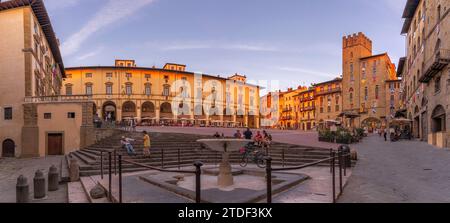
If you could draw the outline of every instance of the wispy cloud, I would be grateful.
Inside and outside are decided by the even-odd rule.
[[[217,49],[224,50],[247,51],[264,52],[279,52],[283,50],[274,46],[270,46],[266,44],[260,44],[238,43],[226,43],[214,41],[204,41],[202,42],[181,42],[165,43],[161,43],[151,42],[147,43],[147,46],[155,48],[155,47],[161,50],[166,51],[173,51],[196,50],[206,50],[204,49],[213,50]]]
[[[406,0],[383,0],[384,4],[390,9],[395,12],[399,13],[403,12],[403,10],[405,6],[406,2]]]
[[[340,45],[326,42],[316,43],[307,46],[291,44],[289,47],[278,45],[270,43],[260,43],[230,42],[211,41],[205,40],[207,41],[186,41],[164,42],[149,42],[145,44],[147,47],[151,47],[153,49],[158,49],[164,51],[178,51],[201,50],[218,50],[241,51],[264,52],[272,52],[291,53],[298,54],[317,53],[329,55],[334,56],[340,56]]]
[[[299,67],[278,67],[277,69],[281,71],[297,73],[314,75],[329,78],[336,77],[336,75],[334,74],[327,73],[320,71],[307,69]]]
[[[102,9],[100,9],[90,21],[80,30],[76,33],[69,37],[67,41],[63,43],[62,48],[63,53],[65,56],[69,56],[77,52],[82,44],[92,35],[101,30],[111,25],[114,25],[117,21],[121,20],[126,17],[131,15],[145,6],[149,4],[154,2],[156,0],[133,0],[131,4],[129,0],[109,0]]]
[[[99,47],[93,51],[89,52],[77,57],[76,60],[78,61],[82,61],[95,56],[99,54],[103,51],[104,47]]]
[[[44,0],[46,6],[49,10],[53,10],[67,8],[75,6],[79,4],[81,0]]]

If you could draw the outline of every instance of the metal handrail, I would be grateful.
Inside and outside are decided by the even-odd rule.
[[[122,163],[123,162],[131,164],[142,167],[162,172],[177,173],[186,173],[193,174],[197,171],[178,170],[171,170],[165,169],[154,167],[144,164],[138,163],[133,161],[122,159]],[[119,155],[120,158],[123,155]]]
[[[267,203],[272,203],[272,172],[277,171],[281,171],[298,170],[314,166],[326,162],[330,162],[330,170],[332,174],[332,189],[333,203],[336,203],[336,196],[335,179],[336,175],[335,168],[336,163],[335,161],[338,157],[339,173],[339,185],[340,191],[339,196],[343,191],[343,186],[342,171],[344,168],[344,176],[346,176],[346,166],[343,162],[344,157],[351,156],[351,153],[342,154],[344,152],[340,149],[338,150],[337,157],[335,151],[331,148],[331,153],[329,158],[323,159],[315,162],[302,165],[293,167],[279,168],[272,168],[271,161],[272,163],[272,158],[267,156],[266,160],[267,164],[266,165],[267,187]]]
[[[180,173],[195,174],[196,178],[196,199],[196,203],[201,203],[201,169],[202,163],[198,161],[194,163],[194,165],[196,167],[196,171],[175,170],[171,170],[158,168],[143,164],[123,159],[121,154],[119,154],[119,203],[122,203],[122,188],[123,190],[122,183],[122,162],[123,162],[127,163],[146,168],[152,170],[160,171],[161,172],[176,173]]]

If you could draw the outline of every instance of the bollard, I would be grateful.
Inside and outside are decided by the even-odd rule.
[[[37,170],[35,174],[35,176],[33,180],[34,184],[34,198],[37,199],[41,199],[45,197],[46,195],[45,178],[43,173],[39,170]]]
[[[199,161],[196,161],[194,164],[194,165],[196,168],[195,174],[196,176],[196,186],[195,184],[196,190],[196,203],[201,203],[201,168],[203,165],[204,164]]]
[[[122,203],[122,156],[123,155],[119,154],[119,159],[118,157],[119,161],[118,161],[119,163],[119,203]]]
[[[69,172],[70,177],[70,181],[73,182],[79,181],[80,177],[79,175],[80,173],[78,161],[75,159],[71,159],[70,162],[69,168],[70,174]]]
[[[331,165],[332,171],[332,194],[333,198],[332,199],[333,203],[336,203],[336,197],[335,186],[336,188],[335,181],[335,174],[336,176],[335,169],[335,163],[336,165],[335,159],[336,153],[333,151],[331,154],[332,160],[331,158],[332,167]]]
[[[100,165],[101,177],[102,181],[104,177],[103,170],[103,151],[100,151]]]
[[[16,189],[16,203],[29,203],[29,187],[28,183],[27,178],[22,175],[20,175],[17,180]]]
[[[48,190],[51,191],[57,191],[59,188],[59,176],[58,169],[53,165],[52,165],[49,170],[48,177]]]
[[[108,196],[110,201],[112,201],[112,152],[109,151],[108,153],[109,163],[108,175],[109,179],[108,177],[109,182],[108,185],[109,185],[108,188]]]
[[[267,203],[272,203],[272,169],[271,162],[272,164],[272,159],[271,157],[267,157],[266,160],[266,176],[267,190],[266,194],[267,198]]]

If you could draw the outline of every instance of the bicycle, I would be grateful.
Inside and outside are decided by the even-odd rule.
[[[261,168],[265,168],[266,166],[265,154],[262,152],[253,148],[250,146],[246,146],[245,151],[244,153],[241,161],[240,164],[241,167],[245,167],[247,166],[249,162],[254,162],[257,166]]]

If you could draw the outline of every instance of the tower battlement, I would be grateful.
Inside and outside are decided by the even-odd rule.
[[[359,33],[346,36],[343,37],[343,49],[350,47],[355,47],[353,46],[361,45],[366,48],[370,51],[372,52],[372,41],[365,35],[361,32],[359,32]]]

